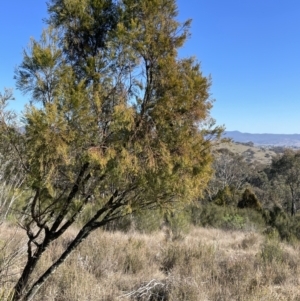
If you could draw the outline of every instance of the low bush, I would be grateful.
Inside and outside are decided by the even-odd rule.
[[[265,220],[262,214],[255,210],[250,208],[240,209],[235,207],[229,206],[219,206],[212,203],[203,206],[195,207],[191,208],[191,215],[192,221],[195,226],[200,226],[217,228],[225,230],[257,230],[262,231],[266,226]]]

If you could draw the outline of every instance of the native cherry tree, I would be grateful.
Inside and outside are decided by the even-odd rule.
[[[40,287],[90,233],[112,221],[139,210],[148,210],[156,208],[170,209],[178,202],[189,202],[203,193],[211,174],[211,137],[219,137],[222,129],[211,125],[209,112],[212,106],[209,92],[210,80],[201,73],[199,63],[192,58],[179,58],[178,50],[188,38],[190,21],[180,23],[177,19],[178,12],[175,0],[49,0],[48,5],[48,27],[42,34],[40,42],[32,39],[15,76],[19,90],[31,95],[32,101],[24,113],[25,130],[19,133],[20,144],[15,143],[25,178],[24,185],[31,194],[27,201],[21,226],[26,232],[28,238],[27,249],[27,259],[20,277],[15,287],[13,300],[31,300]],[[62,236],[88,206],[93,206],[93,213],[81,228],[77,235],[53,265],[37,278],[33,272],[50,243]]]

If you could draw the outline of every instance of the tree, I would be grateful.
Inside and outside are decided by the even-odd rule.
[[[25,93],[31,93],[32,99],[39,105],[29,104],[24,115],[25,133],[19,133],[22,140],[20,151],[26,186],[32,193],[24,209],[27,217],[21,224],[28,237],[27,252],[27,261],[15,287],[13,300],[31,300],[40,287],[90,233],[112,221],[137,211],[159,208],[168,209],[178,202],[188,202],[201,195],[211,175],[211,142],[209,137],[219,137],[222,128],[209,126],[211,103],[209,96],[210,80],[202,75],[199,64],[192,58],[178,59],[177,49],[183,45],[189,34],[190,20],[182,24],[176,21],[177,9],[175,0],[158,0],[154,1],[130,0],[119,1],[103,0],[53,0],[48,3],[49,27],[42,35],[41,41],[32,40],[29,49],[24,52],[23,62],[16,71],[17,86]],[[32,279],[35,268],[49,244],[64,234],[67,229],[74,224],[79,215],[89,206],[93,206],[93,213],[57,261],[36,279]]]
[[[261,211],[261,205],[255,194],[248,188],[246,188],[243,193],[242,197],[238,204],[238,207],[241,208],[249,208]]]
[[[213,171],[213,175],[206,189],[206,193],[210,201],[216,200],[220,204],[225,205],[234,202],[235,197],[237,192],[243,187],[252,171],[250,166],[245,162],[243,157],[233,153],[227,149],[220,149],[214,152]]]
[[[295,215],[297,211],[297,203],[299,203],[300,197],[300,152],[287,149],[283,154],[273,158],[270,170],[270,178],[273,183],[273,185],[276,190],[287,203],[291,216]]]
[[[19,156],[16,151],[16,144],[20,144],[19,142],[16,122],[16,115],[11,111],[7,109],[8,102],[13,99],[12,90],[5,89],[4,93],[0,93],[0,225],[6,218],[13,204],[20,196],[22,192],[19,188],[21,187],[24,179],[24,173],[19,167],[20,161]]]

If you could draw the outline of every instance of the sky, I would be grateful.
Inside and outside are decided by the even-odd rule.
[[[274,133],[287,134],[300,133],[300,0],[178,0],[179,20],[192,19],[191,36],[179,53],[181,57],[194,56],[201,64],[201,69],[204,76],[212,76],[212,85],[210,91],[214,104],[211,114],[217,125],[224,125],[227,131],[237,130],[250,133]],[[14,70],[22,60],[22,51],[28,45],[30,36],[38,39],[42,30],[46,25],[43,21],[47,16],[46,2],[42,0],[12,0],[0,2],[0,92],[5,87],[15,88]],[[12,105],[13,109],[20,112],[29,98],[14,89],[15,100]]]

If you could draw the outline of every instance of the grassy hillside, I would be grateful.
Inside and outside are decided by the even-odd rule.
[[[224,231],[215,229],[193,228],[188,234],[178,239],[172,239],[172,235],[168,230],[156,232],[148,235],[134,232],[127,233],[98,231],[86,240],[83,244],[52,277],[48,283],[44,286],[34,300],[52,301],[97,300],[107,301],[120,300],[162,300],[177,301],[181,300],[198,301],[266,300],[299,300],[300,292],[299,284],[300,274],[300,244],[290,245],[280,243],[275,239],[265,237],[255,232]],[[62,250],[62,246],[68,244],[71,238],[76,234],[76,230],[72,228],[62,240],[51,245],[41,266],[49,266],[58,256]],[[16,242],[20,243],[21,233],[15,233],[15,229],[3,224],[0,232],[1,240],[8,236],[15,237]],[[18,273],[18,265],[26,254],[20,253],[15,265],[9,267],[9,272]],[[5,296],[13,282],[1,283],[2,296],[1,300],[5,300]],[[14,248],[13,243],[5,248]]]
[[[271,163],[272,157],[276,155],[275,151],[269,148],[259,147],[240,143],[232,142],[226,142],[228,143],[223,143],[218,146],[218,148],[225,148],[236,154],[238,154],[244,157],[247,162],[252,163],[256,163],[264,165],[267,165]]]

